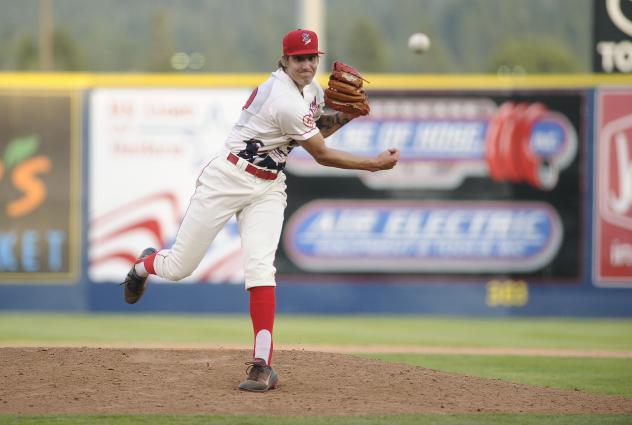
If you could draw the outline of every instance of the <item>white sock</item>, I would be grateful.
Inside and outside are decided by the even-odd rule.
[[[265,360],[266,364],[269,364],[270,354],[271,349],[272,345],[272,336],[269,330],[265,329],[261,329],[257,334],[255,338],[255,343],[254,358],[259,358]]]
[[[145,277],[147,277],[149,274],[146,269],[143,261],[139,261],[141,262],[136,263],[134,267],[137,275],[138,276],[142,278]]]

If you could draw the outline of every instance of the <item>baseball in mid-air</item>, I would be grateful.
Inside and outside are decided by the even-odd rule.
[[[408,41],[408,45],[409,49],[415,53],[420,54],[425,52],[429,50],[431,43],[430,38],[426,34],[422,33],[414,33],[409,37]]]

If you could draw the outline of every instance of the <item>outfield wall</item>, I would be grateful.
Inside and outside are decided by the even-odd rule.
[[[402,161],[393,171],[373,173],[340,170],[318,166],[302,148],[294,149],[287,167],[288,201],[286,224],[277,256],[279,313],[403,313],[485,315],[632,316],[632,78],[628,76],[557,75],[551,76],[418,76],[368,75],[371,116],[355,120],[327,140],[332,147],[371,156],[392,145],[401,149]],[[137,253],[147,246],[171,246],[201,168],[217,153],[249,94],[266,75],[205,75],[1,74],[0,79],[0,309],[110,311],[247,312],[238,227],[230,220],[211,247],[193,275],[178,284],[154,279],[139,305],[125,305],[119,285]]]

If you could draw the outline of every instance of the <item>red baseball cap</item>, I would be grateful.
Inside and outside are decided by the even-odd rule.
[[[318,50],[318,36],[314,31],[302,29],[298,29],[288,32],[283,39],[283,55],[288,56],[314,54],[323,54],[325,53]]]

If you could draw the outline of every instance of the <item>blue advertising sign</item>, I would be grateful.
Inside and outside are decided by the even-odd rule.
[[[315,201],[304,206],[293,215],[285,235],[285,250],[295,263],[308,270],[327,272],[352,270],[360,272],[383,271],[392,273],[411,272],[528,272],[537,270],[550,262],[558,252],[563,235],[559,216],[548,204],[533,202],[477,202],[455,201],[451,202],[343,201]]]

